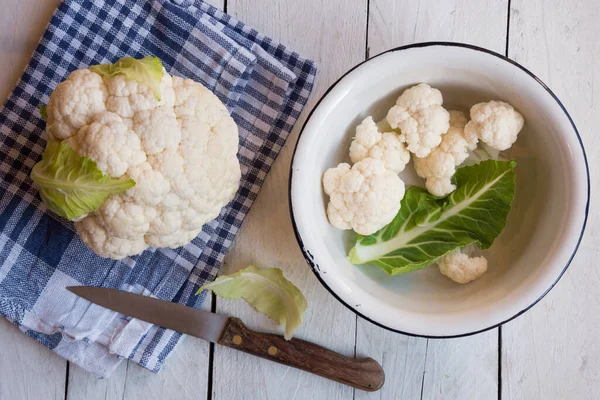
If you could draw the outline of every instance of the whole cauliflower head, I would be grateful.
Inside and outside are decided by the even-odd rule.
[[[487,260],[484,256],[474,257],[470,257],[459,249],[448,254],[437,261],[440,272],[454,281],[458,283],[464,284],[472,281],[478,278],[486,272],[487,268]]]
[[[75,222],[75,227],[84,242],[100,256],[118,259],[137,254],[149,247],[178,247],[187,243],[199,234],[204,224],[218,216],[222,208],[232,200],[239,186],[241,173],[238,158],[238,128],[225,107],[216,96],[201,84],[188,79],[172,77],[164,71],[156,88],[129,78],[126,74],[102,75],[89,69],[75,71],[53,91],[47,106],[48,132],[52,139],[64,141],[78,153],[93,160],[101,171],[114,178],[133,179],[136,185],[121,193],[112,195],[95,211]]]
[[[362,121],[357,127],[355,137],[351,144],[349,154],[353,163],[359,162],[367,158],[373,158],[383,161],[386,168],[396,173],[403,171],[406,165],[410,160],[410,153],[406,148],[399,135],[394,132],[387,132],[381,133],[373,119],[369,116]]]
[[[386,168],[383,161],[372,158],[367,158],[351,166],[343,162],[336,167],[328,169],[323,176],[323,184],[325,192],[330,196],[327,212],[330,223],[340,229],[352,229],[360,235],[371,235],[392,221],[400,209],[400,202],[404,196],[405,188],[403,181],[392,171]]]
[[[407,144],[408,150],[418,157],[425,157],[436,147],[440,144],[443,134],[447,132],[449,127],[449,113],[442,107],[443,99],[440,91],[426,84],[422,83],[405,90],[397,100],[396,105],[389,110],[386,118],[390,126],[401,130],[401,139]]]
[[[503,151],[509,149],[517,139],[518,135],[524,124],[524,117],[509,104],[501,101],[491,101],[486,103],[479,103],[472,106],[470,111],[471,121],[468,122],[465,128],[466,134],[476,136],[483,142],[496,150]]]
[[[419,176],[426,179],[426,187],[429,192],[436,196],[444,196],[454,191],[457,187],[450,181],[456,171],[456,167],[465,161],[469,155],[477,147],[478,137],[473,135],[467,135],[465,131],[465,126],[467,123],[467,118],[462,112],[453,110],[449,112],[450,119],[448,131],[443,136],[441,143],[426,157],[414,159],[415,170]]]

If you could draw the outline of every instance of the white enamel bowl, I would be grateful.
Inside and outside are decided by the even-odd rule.
[[[543,297],[555,284],[567,268],[577,249],[585,227],[589,198],[589,176],[584,149],[574,123],[556,96],[536,77],[518,64],[490,51],[466,45],[450,43],[423,43],[391,50],[355,67],[330,88],[309,116],[299,139],[292,163],[290,182],[290,206],[297,238],[305,257],[322,284],[340,301],[359,315],[385,328],[407,334],[430,337],[452,337],[471,334],[492,328],[521,314]],[[440,274],[434,265],[414,273],[390,277],[374,266],[355,266],[346,261],[346,253],[352,245],[353,233],[336,229],[328,223],[326,213],[327,198],[322,189],[321,179],[325,170],[342,162],[349,162],[348,150],[356,125],[368,114],[380,121],[403,90],[422,81],[441,90],[446,108],[467,111],[475,103],[497,99],[508,102],[523,114],[526,124],[516,144],[506,153],[517,161],[517,192],[505,230],[486,254],[489,261],[488,272],[481,278],[466,285],[456,284]],[[414,177],[404,175],[405,179],[414,183]]]

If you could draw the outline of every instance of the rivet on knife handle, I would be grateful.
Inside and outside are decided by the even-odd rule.
[[[267,359],[310,372],[323,377],[366,391],[375,391],[381,388],[385,380],[384,371],[378,362],[370,358],[356,359],[345,356],[315,344],[299,339],[294,339],[287,341],[281,336],[256,332],[249,329],[238,318],[230,318],[217,344],[219,344],[246,352]]]

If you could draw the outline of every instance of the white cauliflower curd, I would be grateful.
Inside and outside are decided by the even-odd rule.
[[[343,162],[336,167],[328,169],[323,176],[323,184],[325,192],[331,197],[327,209],[327,214],[331,224],[340,229],[352,229],[360,235],[369,235],[377,231],[390,222],[400,209],[400,203],[404,195],[405,187],[403,182],[396,173],[385,168],[384,162],[371,158],[367,158],[351,166]]]
[[[47,131],[51,140],[64,142],[78,154],[94,161],[98,169],[108,176],[101,179],[116,183],[130,181],[129,188],[103,198],[99,207],[91,207],[76,218],[75,227],[84,242],[100,256],[118,259],[137,254],[149,247],[178,247],[187,243],[199,234],[204,224],[216,218],[223,207],[232,200],[239,186],[241,172],[238,158],[238,127],[218,98],[200,83],[170,75],[164,71],[158,59],[152,57],[136,60],[127,57],[114,64],[97,66],[75,71],[51,93],[47,108]],[[77,173],[87,173],[91,165],[84,160]],[[102,178],[96,173],[90,180]],[[40,192],[45,202],[49,196]]]
[[[470,282],[478,278],[486,272],[488,264],[487,260],[484,256],[474,257],[469,257],[469,255],[462,252],[460,248],[443,257],[437,261],[438,266],[441,273],[456,282],[463,284]]]
[[[362,121],[357,127],[355,137],[351,144],[349,152],[350,158],[354,164],[367,158],[373,158],[383,161],[386,168],[396,173],[403,171],[406,165],[410,160],[410,152],[408,151],[397,133],[393,132],[380,132],[377,125],[370,116]]]
[[[430,154],[423,158],[414,158],[414,162],[415,170],[419,176],[426,179],[426,187],[429,192],[436,196],[444,196],[454,191],[457,188],[452,184],[451,179],[456,171],[456,167],[465,161],[469,155],[477,146],[478,140],[476,136],[466,134],[464,128],[467,123],[467,119],[462,112],[453,110],[449,112],[450,117],[449,128],[443,137],[441,142]]]
[[[395,105],[389,111],[386,118],[392,128],[401,130],[401,138],[407,145],[408,150],[418,157],[425,157],[436,147],[440,144],[443,134],[447,132],[449,127],[449,114],[442,106],[444,100],[440,91],[426,84],[422,83],[405,90],[397,100]]]
[[[489,146],[497,150],[502,151],[509,149],[517,139],[518,135],[524,124],[524,119],[522,115],[513,108],[510,104],[500,101],[491,101],[486,103],[478,103],[471,107],[470,114],[471,119],[465,127],[465,134],[478,137],[483,142]]]

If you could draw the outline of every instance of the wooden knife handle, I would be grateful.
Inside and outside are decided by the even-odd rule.
[[[278,335],[261,333],[248,329],[239,318],[230,318],[219,340],[218,344],[242,351],[273,361],[309,372],[365,391],[375,391],[380,389],[384,383],[385,378],[383,369],[378,362],[371,358],[356,359],[347,357],[318,345],[299,339],[286,340]]]

